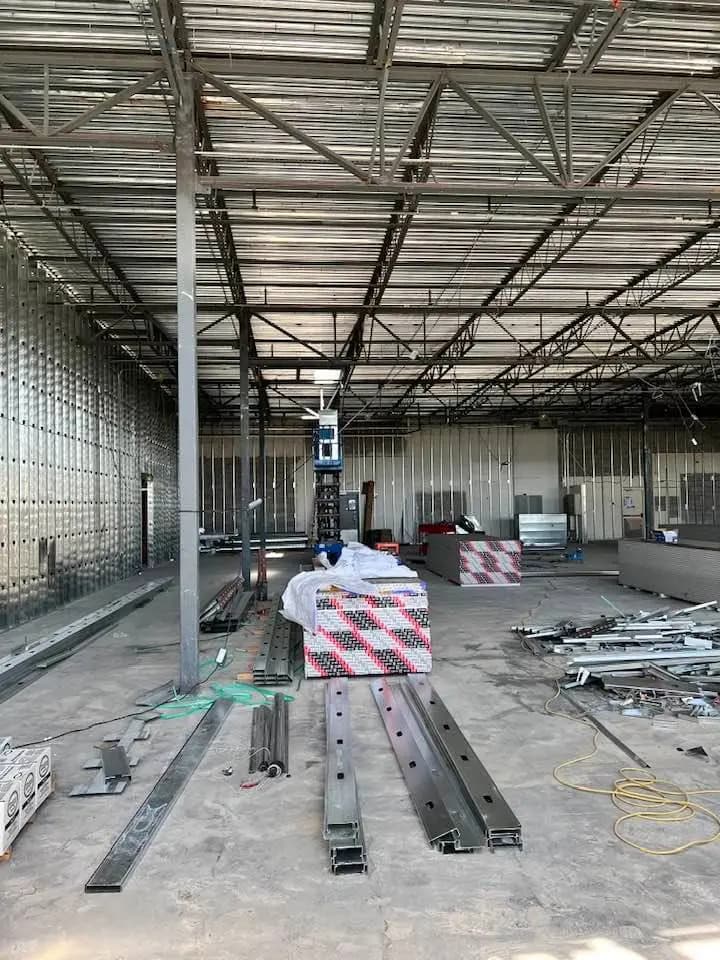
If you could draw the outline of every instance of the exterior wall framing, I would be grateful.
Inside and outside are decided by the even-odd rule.
[[[135,573],[141,567],[141,474],[153,475],[154,496],[152,565],[175,557],[177,545],[176,462],[176,419],[173,401],[132,362],[123,363],[118,347],[96,337],[97,330],[69,302],[65,302],[11,235],[0,232],[0,628],[9,627]]]

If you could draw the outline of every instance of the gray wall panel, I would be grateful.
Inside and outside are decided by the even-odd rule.
[[[96,336],[97,330],[70,305],[58,301],[58,287],[30,261],[15,239],[0,232],[0,628],[13,625],[137,571],[141,564],[141,474],[150,473],[154,479],[152,558],[158,563],[175,556],[177,533],[176,415],[173,401],[135,365],[124,361],[117,347]]]

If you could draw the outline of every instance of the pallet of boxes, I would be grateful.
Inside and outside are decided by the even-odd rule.
[[[14,840],[53,791],[51,751],[49,747],[13,749],[10,739],[0,737],[0,860],[9,857]]]

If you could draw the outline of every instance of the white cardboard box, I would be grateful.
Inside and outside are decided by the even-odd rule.
[[[12,781],[18,784],[21,805],[20,824],[21,829],[32,817],[37,809],[37,782],[35,765],[27,766],[20,766],[7,763],[0,765],[0,781]]]
[[[16,749],[1,757],[3,761],[17,766],[31,768],[35,771],[36,785],[36,806],[39,807],[49,796],[52,791],[52,756],[50,747],[36,747],[32,748]]]
[[[0,855],[6,853],[21,828],[21,815],[20,784],[17,779],[7,781],[0,781]]]

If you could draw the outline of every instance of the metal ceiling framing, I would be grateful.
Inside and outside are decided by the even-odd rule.
[[[241,372],[237,347],[245,323],[253,378],[252,414],[292,419],[317,401],[319,371],[337,370],[343,415],[393,423],[405,418],[456,421],[588,410],[640,410],[647,397],[702,378],[713,397],[720,292],[720,11],[715,4],[654,0],[533,3],[529,0],[485,0],[470,7],[433,0],[300,0],[287,10],[226,3],[221,12],[203,0],[143,0],[99,6],[91,0],[0,0],[0,171],[3,218],[94,321],[171,390],[176,368],[174,116],[179,78],[189,72],[194,81],[197,242],[196,277],[198,373],[208,416],[237,419]]]

